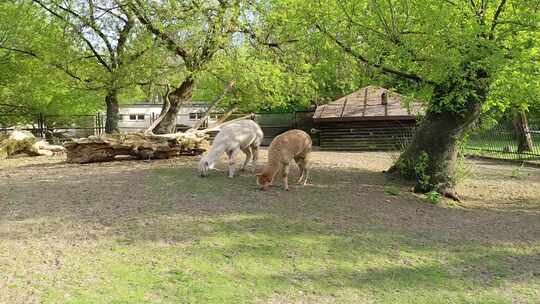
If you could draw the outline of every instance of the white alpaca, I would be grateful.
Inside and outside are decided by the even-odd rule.
[[[258,158],[258,150],[263,138],[263,133],[258,124],[251,120],[240,120],[225,125],[220,128],[220,132],[216,136],[210,150],[199,162],[199,169],[201,176],[206,176],[209,169],[213,169],[215,163],[224,151],[229,159],[229,177],[233,179],[235,172],[235,161],[236,155],[240,150],[246,154],[246,159],[240,170],[244,170],[249,161],[251,160],[254,168]]]

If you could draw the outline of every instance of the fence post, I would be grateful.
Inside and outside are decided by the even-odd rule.
[[[101,113],[99,112],[98,111],[95,117],[95,122],[96,120],[95,127],[95,135],[98,136],[102,134],[102,122]]]
[[[94,135],[99,135],[99,112],[97,112],[94,118]]]
[[[32,121],[32,134],[37,137],[38,137],[39,133],[39,130],[41,125],[41,121],[40,114],[36,114],[35,121]],[[37,122],[37,126],[36,128],[36,124]]]
[[[38,118],[38,127],[37,134],[40,136],[38,137],[44,138],[45,116],[44,117],[43,113],[39,113]]]
[[[99,113],[99,127],[100,125],[99,131],[99,135],[102,135],[104,132],[104,123],[103,118],[100,112]]]

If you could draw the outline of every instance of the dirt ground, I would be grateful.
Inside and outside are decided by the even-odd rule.
[[[457,190],[464,202],[456,203],[445,200],[435,206],[422,197],[409,192],[410,185],[387,180],[381,172],[389,167],[396,155],[388,153],[344,153],[315,151],[312,158],[312,185],[307,187],[312,195],[319,195],[326,199],[317,202],[318,209],[313,209],[302,187],[294,185],[288,194],[276,187],[264,193],[257,189],[254,178],[247,173],[232,181],[225,178],[225,159],[218,165],[218,169],[207,178],[214,183],[206,188],[206,179],[198,178],[196,169],[197,157],[189,157],[151,161],[123,161],[82,165],[64,163],[63,157],[23,157],[0,161],[0,265],[0,271],[0,292],[12,285],[11,291],[0,297],[0,302],[39,302],[45,287],[30,273],[37,272],[48,276],[65,263],[60,254],[65,248],[112,237],[128,242],[136,238],[173,243],[184,241],[181,236],[166,232],[164,223],[148,222],[144,229],[132,225],[151,212],[174,213],[181,217],[204,217],[210,215],[240,213],[260,213],[284,216],[293,221],[306,218],[345,231],[352,231],[368,225],[384,227],[387,231],[417,236],[433,235],[438,244],[451,244],[470,241],[489,246],[502,243],[527,247],[530,253],[521,260],[517,258],[507,262],[518,275],[526,275],[537,280],[540,275],[540,254],[535,252],[540,236],[540,169],[490,161],[468,160],[462,167],[463,176]],[[42,264],[35,262],[29,254],[17,257],[16,251],[33,251],[44,260]],[[295,204],[278,204],[274,201],[268,202],[270,197]],[[182,178],[182,184],[175,183],[173,178]],[[220,192],[216,198],[206,192]],[[55,281],[52,285],[57,287],[63,284]],[[266,159],[266,152],[262,151],[262,160]],[[241,198],[237,189],[244,189]],[[291,182],[297,174],[293,170]],[[40,240],[38,246],[31,240]]]
[[[317,183],[317,174],[335,176],[338,183],[350,184],[347,190],[362,193],[362,199],[373,204],[368,208],[376,216],[391,219],[391,225],[402,226],[419,225],[425,228],[435,226],[453,235],[457,233],[473,238],[495,238],[533,240],[540,240],[540,169],[487,160],[466,160],[461,169],[461,181],[457,189],[463,201],[457,204],[447,200],[436,206],[417,203],[424,202],[422,196],[408,193],[408,185],[386,180],[381,172],[389,167],[397,156],[391,153],[372,152],[356,153],[315,151],[312,156],[312,166],[315,173],[312,179],[314,186],[323,188],[331,186]],[[65,163],[62,156],[49,157],[21,157],[0,161],[0,219],[32,218],[32,213],[41,212],[54,214],[64,207],[63,203],[68,200],[81,203],[89,193],[109,198],[117,205],[131,205],[138,197],[147,197],[143,192],[149,186],[142,177],[152,170],[186,167],[193,171],[193,179],[198,179],[196,168],[198,157],[185,157],[166,160],[138,161],[131,160],[80,165]],[[12,207],[9,202],[14,197],[33,202],[25,206]],[[385,187],[395,187],[402,189],[399,196],[385,195]],[[224,156],[214,175],[225,175],[226,161]],[[344,173],[349,176],[351,171],[357,174],[349,180],[338,181]],[[381,198],[383,203],[399,201],[403,204],[379,205]],[[183,190],[173,193],[179,198],[186,194]],[[266,151],[262,150],[260,158],[263,163],[266,158]],[[294,168],[290,180],[291,184],[297,172]],[[410,222],[410,217],[424,220]],[[280,188],[274,188],[273,192],[280,192]],[[255,178],[252,184],[255,192]],[[302,191],[293,187],[293,191]],[[443,210],[452,209],[451,213]],[[243,177],[251,175],[246,172]]]

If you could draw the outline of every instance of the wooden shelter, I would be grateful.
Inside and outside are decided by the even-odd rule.
[[[313,117],[315,123],[320,131],[320,143],[321,149],[334,150],[389,150],[398,149],[404,146],[412,135],[413,129],[416,124],[417,117],[423,113],[421,103],[413,100],[407,101],[404,96],[376,86],[368,86],[325,105],[318,106]]]

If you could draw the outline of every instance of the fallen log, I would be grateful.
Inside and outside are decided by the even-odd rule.
[[[63,146],[57,145],[52,145],[47,142],[48,141],[42,140],[41,141],[37,141],[34,145],[36,149],[38,154],[41,155],[51,156],[65,153],[65,149]]]
[[[100,136],[92,136],[75,140],[64,144],[67,154],[67,162],[74,163],[86,163],[112,161],[118,156],[130,156],[139,159],[164,159],[181,155],[199,155],[206,151],[209,147],[208,140],[209,136],[201,132],[180,133],[156,135],[152,134],[135,133],[129,134],[107,134]]]
[[[62,153],[64,150],[63,146],[50,145],[45,141],[37,141],[35,136],[31,132],[16,130],[8,134],[0,135],[0,159],[4,159],[19,154],[26,154],[29,156],[38,156],[42,155],[51,156],[58,153]]]

